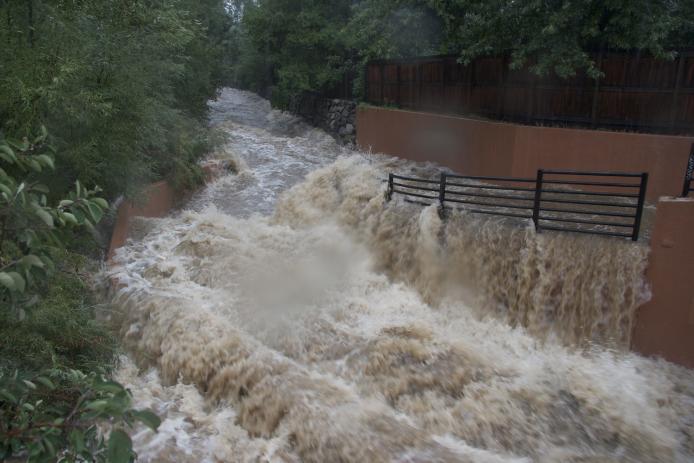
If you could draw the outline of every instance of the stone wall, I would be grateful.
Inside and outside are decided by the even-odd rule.
[[[355,101],[323,98],[319,95],[311,93],[306,93],[294,100],[290,106],[290,111],[301,116],[313,125],[322,129],[329,133],[339,142],[349,147],[354,147],[356,142],[356,109],[357,105]]]

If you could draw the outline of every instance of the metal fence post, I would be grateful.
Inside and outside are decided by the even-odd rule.
[[[440,174],[439,193],[439,213],[442,218],[446,217],[445,216],[445,207],[444,203],[445,199],[446,175],[445,172]]]
[[[388,180],[388,189],[386,193],[386,200],[389,201],[393,198],[392,197],[394,186],[393,184],[394,180],[394,174],[390,172]]]
[[[645,201],[645,196],[647,188],[648,178],[648,173],[645,172],[641,174],[641,179],[638,198],[636,214],[635,215],[632,236],[632,241],[638,241],[639,234],[643,210],[643,208]]]
[[[691,189],[691,182],[694,175],[694,144],[692,144],[691,151],[688,160],[687,168],[685,172],[684,183],[682,193],[682,197],[687,197]]]
[[[539,221],[539,217],[541,202],[541,196],[543,181],[544,170],[538,169],[536,178],[536,182],[534,199],[533,212],[532,219],[534,223],[536,231],[540,231]]]

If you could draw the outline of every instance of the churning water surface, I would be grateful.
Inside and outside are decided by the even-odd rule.
[[[663,362],[646,359],[627,351],[634,310],[649,296],[643,278],[648,248],[632,242],[546,233],[538,236],[527,224],[455,212],[443,223],[434,209],[384,199],[382,178],[390,170],[431,176],[437,167],[343,150],[326,134],[285,113],[271,110],[268,102],[248,92],[226,89],[210,107],[211,123],[227,133],[228,141],[212,160],[234,168],[199,192],[183,210],[165,219],[141,220],[141,235],[119,251],[108,275],[120,281],[114,316],[128,352],[117,376],[132,389],[137,406],[154,408],[164,420],[158,433],[140,429],[133,438],[141,461],[172,462],[689,462],[694,460],[694,372]]]

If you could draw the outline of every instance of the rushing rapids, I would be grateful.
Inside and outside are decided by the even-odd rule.
[[[635,308],[649,296],[642,277],[648,249],[632,242],[547,233],[538,235],[526,224],[455,212],[443,223],[435,210],[384,199],[383,174],[389,170],[432,175],[437,167],[341,150],[327,135],[269,107],[268,102],[245,92],[226,90],[211,106],[211,122],[227,132],[228,142],[215,157],[237,167],[195,196],[185,209],[165,219],[142,220],[139,236],[118,252],[108,276],[120,282],[113,316],[128,351],[117,377],[131,387],[138,405],[152,407],[164,418],[159,433],[139,430],[134,439],[142,461],[423,462],[686,462],[694,460],[694,373],[662,361],[646,359],[626,351]]]

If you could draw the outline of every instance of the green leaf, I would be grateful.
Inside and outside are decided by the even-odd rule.
[[[35,138],[33,143],[36,144],[42,143],[47,137],[48,133],[46,128],[42,124],[40,131],[41,131],[40,135]]]
[[[5,399],[12,403],[17,403],[18,401],[17,397],[15,396],[7,390],[5,389],[0,389],[0,396],[6,397],[5,398]]]
[[[55,389],[55,386],[48,378],[41,376],[34,378],[34,381],[39,383],[49,389]]]
[[[94,223],[98,223],[101,219],[103,217],[103,213],[102,209],[91,201],[87,201],[87,206],[92,217],[94,221]]]
[[[36,385],[32,382],[28,380],[22,380],[23,383],[29,388],[33,390],[34,390],[37,388]]]
[[[44,264],[38,256],[29,254],[31,255],[29,255],[24,256],[21,260],[21,262],[26,265],[33,266],[41,268],[44,268]]]
[[[0,284],[4,286],[9,290],[11,291],[15,291],[16,287],[13,279],[9,274],[4,272],[0,272]]]
[[[13,139],[8,138],[7,143],[12,146],[21,151],[25,151],[29,149],[30,145],[29,146],[28,140],[24,139],[21,141]]]
[[[75,203],[71,200],[61,200],[59,203],[59,207],[63,208],[66,207],[70,206]]]
[[[79,209],[73,209],[73,213],[79,224],[80,223],[81,224],[85,222],[86,218],[84,213]]]
[[[132,413],[135,418],[154,431],[158,431],[157,430],[161,423],[160,418],[156,414],[149,410],[139,410]]]
[[[107,452],[107,458],[110,463],[129,463],[132,455],[132,442],[129,436],[124,431],[116,429],[111,432],[108,443]]]
[[[42,193],[48,194],[50,191],[48,187],[46,185],[42,184],[35,184],[32,188],[32,190]]]
[[[16,156],[13,150],[8,146],[3,144],[4,145],[0,145],[0,159],[2,159],[11,164],[14,164],[17,160]]]
[[[108,209],[108,203],[105,199],[101,198],[93,198],[92,201],[97,204],[97,205],[103,209]]]
[[[120,384],[116,382],[112,381],[98,381],[93,384],[93,388],[98,391],[110,393],[119,393],[125,391],[124,387]]]
[[[52,228],[54,226],[53,222],[53,218],[48,212],[43,209],[39,208],[38,207],[35,211],[36,215],[47,225]]]
[[[54,446],[52,442],[48,438],[44,438],[43,441],[48,453],[52,458],[56,455],[56,451]]]
[[[45,165],[51,168],[51,169],[55,169],[54,161],[50,156],[43,154],[42,155],[38,155],[37,158]]]
[[[49,257],[45,255],[41,255],[41,259],[49,271],[51,271],[55,270],[55,265],[50,257]]]
[[[26,162],[32,170],[36,171],[37,172],[41,172],[42,170],[41,164],[36,160],[34,159],[28,159]]]
[[[81,195],[81,186],[79,180],[76,180],[75,184],[76,188],[76,193],[77,197],[80,197]]]
[[[105,410],[108,405],[108,401],[106,400],[96,400],[88,403],[87,403],[85,408],[96,411],[101,411]]]
[[[75,216],[72,214],[68,212],[64,212],[63,211],[62,216],[67,222],[74,224],[72,225],[76,225],[79,223],[78,222]]]
[[[18,292],[23,293],[25,289],[25,281],[24,279],[19,273],[15,272],[8,272],[7,274],[12,278],[14,285],[15,289],[13,290]]]

